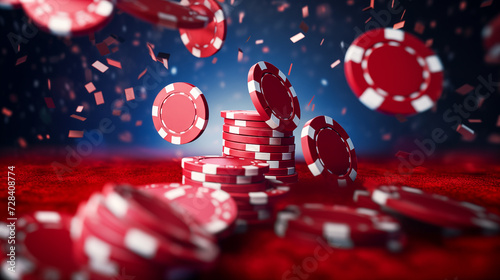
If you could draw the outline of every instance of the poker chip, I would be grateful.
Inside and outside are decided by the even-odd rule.
[[[253,103],[257,111],[266,123],[273,129],[280,131],[293,131],[299,124],[301,113],[298,99],[294,89],[284,73],[283,73],[276,67],[270,63],[261,61],[251,67],[248,74],[248,89]]]
[[[237,214],[237,208],[235,202],[226,191],[203,187],[195,187],[187,185],[181,185],[177,183],[171,183],[169,184],[156,184],[144,186],[144,189],[170,202],[175,202],[188,211],[200,224],[204,228],[209,232],[213,234],[218,234],[224,231],[235,221]]]
[[[0,0],[0,8],[5,9],[17,9],[22,7],[21,4],[20,0]]]
[[[295,168],[296,167],[290,167],[286,168],[276,168],[272,169],[264,175],[269,176],[277,176],[290,175],[294,175],[296,171]]]
[[[117,8],[135,17],[154,24],[173,29],[184,28],[202,28],[208,23],[209,19],[206,15],[202,15],[188,7],[182,5],[173,1],[153,0],[117,0]]]
[[[225,111],[221,111],[221,117],[232,120],[257,121],[262,122],[264,122],[265,121],[257,111],[237,110],[227,110]]]
[[[193,0],[188,3],[187,7],[201,15],[205,16],[209,18],[208,23],[205,27],[196,29],[187,29],[179,28],[179,32],[183,43],[190,52],[196,57],[208,57],[213,55],[221,49],[226,37],[227,31],[226,19],[223,11],[219,4],[214,0],[202,0],[204,1]]]
[[[243,184],[227,184],[223,183],[205,182],[201,182],[192,180],[183,176],[182,179],[182,183],[187,185],[196,186],[201,186],[217,190],[222,190],[229,193],[241,193],[254,192],[265,191],[268,187],[265,181],[257,183]]]
[[[359,207],[377,210],[381,210],[381,207],[377,203],[372,200],[370,191],[364,190],[355,190],[353,194],[353,201],[357,207]]]
[[[224,120],[224,124],[232,126],[244,127],[255,128],[265,128],[270,129],[270,128],[265,122],[259,121],[248,121],[244,120],[232,119],[227,118],[225,119]]]
[[[365,106],[373,110],[393,115],[399,114],[404,115],[410,115],[423,112],[433,107],[441,95],[443,87],[443,67],[438,56],[421,41],[416,37],[406,32],[389,28],[379,28],[365,32],[353,42],[346,52],[344,68],[348,83],[354,93]]]
[[[209,114],[208,105],[204,96],[198,88],[188,83],[179,82],[170,84],[161,90],[155,98],[152,109],[152,117],[155,128],[161,137],[170,143],[179,145],[188,143],[198,138],[204,131],[208,123]]]
[[[261,192],[237,193],[230,194],[238,205],[238,201],[248,203],[252,205],[265,205],[271,203],[273,203],[278,200],[283,198],[283,196],[287,194],[289,190],[289,187],[283,186],[276,187],[272,187],[265,191]]]
[[[466,202],[460,202],[441,195],[425,193],[421,190],[405,186],[381,186],[372,192],[372,199],[381,206],[411,218],[427,223],[442,227],[457,229],[481,229],[488,232],[498,232],[500,229],[500,217],[489,212],[482,207]]]
[[[485,61],[489,63],[500,63],[500,16],[497,16],[492,20],[483,28],[482,33],[483,45],[486,52],[485,57]]]
[[[230,175],[253,176],[263,175],[269,171],[269,164],[261,161],[228,156],[199,156],[197,157],[186,157],[182,159],[182,168],[192,171],[195,171],[200,173],[216,175]]]
[[[57,0],[19,0],[21,3],[25,12],[39,28],[43,30],[59,36],[78,35],[85,35],[96,31],[102,28],[111,19],[114,8],[114,2],[110,0],[85,0],[71,1],[64,4]]]
[[[238,211],[238,218],[243,219],[247,221],[252,220],[262,221],[263,220],[267,220],[271,219],[272,215],[270,211],[266,209],[261,209],[263,210],[247,211]]]
[[[304,157],[309,169],[314,176],[323,175],[336,181],[339,186],[345,186],[354,181],[357,175],[357,160],[355,150],[352,141],[345,130],[336,122],[328,116],[318,116],[308,121],[304,126],[302,130],[301,137],[302,148]]]
[[[223,132],[223,139],[235,142],[251,144],[264,145],[277,145],[281,146],[286,145],[293,145],[295,140],[294,136],[281,138],[269,137],[265,137],[247,136]]]
[[[189,170],[183,169],[182,174],[185,177],[195,181],[204,182],[224,183],[227,184],[242,184],[257,183],[263,181],[264,179],[262,175],[258,176],[242,176],[220,175],[215,175],[207,174]]]
[[[270,153],[254,152],[242,151],[225,147],[223,147],[223,154],[236,157],[250,158],[258,160],[272,161],[287,160],[293,160],[295,156],[295,152],[289,153]]]
[[[333,247],[346,249],[365,246],[384,246],[391,251],[399,251],[403,248],[405,241],[405,237],[398,222],[393,218],[370,209],[356,208],[339,205],[309,204],[305,204],[301,206],[290,205],[278,213],[275,229],[277,236],[298,236],[309,237],[313,240],[318,237],[322,237]]]
[[[299,174],[295,173],[291,175],[266,175],[265,178],[272,181],[272,182],[280,184],[295,183],[298,181],[298,175]]]
[[[224,124],[223,127],[223,131],[229,133],[243,135],[251,136],[264,137],[288,137],[293,136],[293,132],[280,132],[276,130],[264,128],[256,128],[244,127],[232,126]]]
[[[295,145],[286,145],[282,146],[276,145],[267,145],[249,144],[241,143],[223,139],[222,143],[224,147],[230,147],[228,148],[239,150],[253,152],[279,153],[290,153],[295,151]]]
[[[280,168],[284,168],[295,167],[295,160],[284,160],[280,161],[264,161],[269,164],[270,168],[270,170]]]

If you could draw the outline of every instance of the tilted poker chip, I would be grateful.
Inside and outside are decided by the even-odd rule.
[[[272,186],[272,187],[262,192],[237,193],[232,193],[231,195],[238,205],[238,202],[248,203],[251,205],[266,205],[270,203],[274,203],[279,200],[283,198],[288,192],[290,190],[289,187],[283,186]]]
[[[234,201],[228,193],[222,190],[217,190],[209,188],[186,185],[181,185],[177,183],[171,183],[169,184],[156,184],[144,186],[145,190],[171,202],[175,202],[190,213],[195,219],[199,221],[200,225],[212,234],[218,234],[222,232],[232,225],[235,221],[237,216],[237,207]]]
[[[204,182],[224,183],[227,184],[243,184],[256,183],[260,182],[264,180],[264,176],[262,175],[251,176],[231,175],[217,175],[207,174],[199,172],[187,170],[188,169],[183,169],[182,174],[185,177],[195,181]]]
[[[219,175],[230,175],[253,176],[262,175],[269,171],[269,164],[261,161],[228,156],[198,156],[196,157],[186,157],[182,159],[182,168],[192,171],[194,171],[206,174]]]
[[[223,183],[205,182],[195,181],[190,179],[183,176],[182,179],[182,183],[187,185],[196,186],[200,186],[217,190],[222,190],[229,193],[241,193],[254,192],[265,191],[268,187],[266,181],[256,183],[242,184],[231,184]]]
[[[491,20],[482,30],[483,45],[486,52],[485,57],[485,61],[489,63],[500,63],[500,15]]]
[[[21,8],[21,0],[0,0],[0,8],[5,9],[16,9]]]
[[[353,143],[346,131],[336,122],[331,118],[327,116],[318,116],[308,121],[304,126],[302,130],[301,137],[302,148],[304,157],[309,169],[314,176],[322,174],[326,176],[330,176],[337,182],[339,186],[345,186],[354,181],[357,175],[357,159]]]
[[[421,41],[416,37],[401,30],[395,30],[391,28],[380,28],[365,32],[354,41],[346,52],[345,61],[345,73],[349,86],[362,103],[370,109],[393,115],[399,114],[410,115],[425,111],[432,108],[441,95],[443,87],[443,67],[438,56]]]
[[[372,198],[375,202],[382,206],[401,214],[423,222],[429,223],[437,226],[456,229],[481,229],[487,232],[496,232],[500,231],[500,217],[489,212],[482,207],[466,202],[460,202],[441,195],[425,193],[421,190],[405,186],[382,186],[373,191]]]
[[[255,121],[264,122],[265,120],[257,111],[243,110],[227,110],[225,111],[221,111],[221,117],[222,117],[226,119],[234,120]]]
[[[189,2],[188,7],[198,13],[209,18],[209,22],[205,27],[197,29],[178,29],[183,43],[190,52],[196,57],[208,57],[213,55],[221,49],[226,37],[227,31],[227,27],[226,20],[223,9],[220,6],[215,0],[193,0]]]
[[[209,110],[206,100],[202,92],[196,87],[188,83],[179,82],[170,84],[161,90],[155,98],[152,109],[152,116],[154,125],[157,131],[162,138],[173,144],[185,144],[195,140],[202,134],[208,124]]]
[[[293,145],[295,140],[294,136],[288,137],[266,137],[248,136],[229,133],[223,131],[223,139],[228,140],[235,142],[252,144],[263,145],[277,145],[281,146],[286,145]]]
[[[265,178],[276,184],[285,184],[296,183],[298,180],[298,173],[295,173],[291,175],[266,175]]]
[[[117,0],[117,8],[129,14],[148,22],[172,29],[185,28],[203,28],[209,20],[208,16],[201,15],[187,7],[173,1],[155,0]]]
[[[268,128],[255,128],[232,126],[224,124],[223,127],[223,131],[226,132],[236,134],[249,136],[266,137],[288,137],[293,136],[293,132],[279,132],[279,131]]]
[[[272,169],[264,175],[269,176],[277,176],[290,175],[294,175],[296,172],[295,167],[290,167],[286,168],[278,168]]]
[[[282,72],[276,67],[270,63],[261,61],[251,67],[248,74],[248,89],[253,103],[256,109],[265,122],[273,129],[280,131],[293,131],[299,124],[301,114],[298,98],[293,87],[290,82]]]
[[[267,145],[249,144],[241,143],[223,139],[222,143],[224,147],[240,150],[252,152],[256,152],[277,153],[290,153],[295,151],[295,146],[294,144],[290,145],[278,146],[280,145]]]
[[[19,0],[22,4],[23,8],[26,13],[40,29],[59,36],[78,35],[85,35],[96,31],[103,27],[111,19],[114,8],[114,2],[110,0],[75,0],[62,2],[59,0]]]
[[[236,157],[240,157],[254,159],[258,160],[273,161],[288,160],[292,160],[296,157],[294,152],[288,153],[272,153],[252,152],[244,151],[233,149],[227,147],[223,147],[223,154]]]
[[[265,122],[259,121],[248,121],[244,120],[232,119],[226,118],[228,119],[224,119],[224,124],[233,126],[255,128],[270,128]]]

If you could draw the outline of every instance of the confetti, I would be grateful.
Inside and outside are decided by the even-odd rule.
[[[239,14],[239,23],[241,24],[245,15],[245,12],[241,11]]]
[[[70,115],[70,117],[81,121],[85,121],[86,119],[85,117],[79,116],[75,114],[71,114],[73,115]]]
[[[468,122],[471,123],[482,123],[482,120],[480,119],[468,119]]]
[[[264,40],[262,39],[258,39],[260,40],[256,40],[255,43],[257,45],[263,44],[264,42]]]
[[[336,66],[340,64],[340,59],[337,59],[337,60],[330,65],[330,66],[332,69],[336,67]]]
[[[344,106],[341,112],[341,115],[345,115],[346,114],[347,108],[345,107]]]
[[[111,66],[121,69],[122,69],[122,66],[120,62],[107,58],[107,63]]]
[[[90,82],[86,84],[85,87],[89,94],[90,93],[91,93],[96,90],[96,88],[92,82]]]
[[[251,37],[252,36],[249,36],[246,41],[247,43]]]
[[[290,40],[294,43],[295,43],[303,39],[306,36],[301,32],[291,37]]]
[[[128,101],[133,100],[135,99],[135,95],[134,90],[132,87],[130,88],[125,89],[126,100]]]
[[[71,138],[82,138],[84,134],[84,131],[74,130],[69,130],[69,132],[68,137]]]
[[[25,148],[27,147],[27,143],[25,139],[21,137],[19,138],[18,139],[18,143],[20,147]]]
[[[389,141],[390,140],[392,136],[391,133],[387,133],[382,135],[382,140],[387,141]]]
[[[309,107],[313,100],[315,96],[314,94],[313,96],[309,102],[306,107]]]
[[[39,134],[37,136],[38,140],[41,140],[39,141],[43,140],[43,136]]]
[[[154,45],[150,43],[146,43],[147,45],[148,50],[149,54],[151,57],[153,61],[157,61],[157,59],[154,53]]]
[[[500,144],[500,134],[490,134],[487,140],[489,143],[496,144]]]
[[[76,112],[80,113],[81,112],[83,111],[84,107],[85,106],[81,106],[81,105],[77,107]]]
[[[474,90],[474,87],[468,84],[465,84],[460,87],[461,88],[456,89],[456,92],[462,95],[466,95],[467,94],[473,90]]]
[[[93,67],[103,73],[107,71],[109,68],[109,67],[105,65],[101,62],[97,60],[92,64]]]
[[[118,135],[118,139],[123,142],[129,143],[132,142],[132,134],[128,131],[126,131]]]
[[[320,45],[321,47],[324,42],[324,38],[323,38],[320,43]]]
[[[292,69],[293,63],[291,63],[289,68],[288,75],[289,77]]]
[[[369,22],[372,18],[373,17],[369,17],[365,22],[365,24]]]
[[[406,12],[406,8],[403,12],[400,20],[404,20],[403,19]],[[394,1],[395,0],[393,0],[393,1]]]
[[[147,70],[147,68],[145,68],[139,75],[137,79],[139,80],[140,79],[146,74]]]
[[[393,29],[398,30],[396,29],[400,29],[404,27],[405,21],[401,21],[393,25]]]
[[[240,62],[243,60],[243,52],[239,47],[238,50],[238,54],[237,61]]]
[[[461,134],[464,140],[471,140],[474,138],[475,134],[475,132],[471,129],[465,125],[463,124],[459,124],[456,130],[456,131]]]
[[[500,114],[497,119],[497,121],[496,126],[499,127],[500,127]]]
[[[56,108],[53,100],[51,97],[45,97],[44,99],[46,104],[49,109],[51,109]]]
[[[12,111],[7,108],[3,107],[2,110],[2,114],[8,117],[12,116]]]
[[[105,103],[104,102],[103,95],[101,91],[94,93],[95,101],[96,101],[96,105],[100,105]]]
[[[101,56],[104,56],[110,53],[110,51],[107,44],[103,42],[96,44],[96,47],[98,51]]]
[[[419,34],[423,34],[424,30],[425,30],[425,26],[422,22],[418,21],[415,23],[414,30],[415,32]]]
[[[492,4],[493,0],[488,0],[483,2],[482,2],[480,6],[481,8],[490,6]]]
[[[216,64],[217,60],[217,57],[214,57],[212,60],[212,64]]]
[[[135,122],[135,126],[141,126],[142,124],[142,120],[138,120]]]
[[[17,66],[23,63],[27,60],[27,55],[26,54],[25,56],[18,58],[16,62],[16,66]]]
[[[51,81],[49,78],[47,81],[48,89],[51,90]]]
[[[309,26],[303,21],[301,21],[299,28],[305,33],[307,33],[309,29]]]
[[[166,69],[168,69],[169,68],[168,63],[170,58],[170,54],[169,53],[159,52],[156,57],[157,57],[157,61],[163,64]]]
[[[309,15],[309,10],[307,5],[303,7],[302,8],[302,14],[303,18],[307,18]]]
[[[311,112],[312,111],[313,112],[315,108],[315,104],[312,104]]]

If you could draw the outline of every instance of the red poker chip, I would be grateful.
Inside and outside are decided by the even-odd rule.
[[[119,0],[117,3],[117,8],[133,16],[148,22],[172,29],[185,28],[203,28],[209,20],[207,16],[199,14],[199,13],[187,7],[173,1],[151,0]]]
[[[500,16],[497,16],[492,20],[483,28],[482,33],[483,45],[486,52],[485,57],[485,61],[489,63],[500,63]]]
[[[0,8],[5,9],[17,9],[22,7],[21,2],[21,0],[0,0]]]
[[[253,103],[258,112],[267,124],[273,129],[281,131],[293,131],[299,124],[301,115],[299,102],[294,89],[284,73],[283,73],[276,67],[270,63],[261,61],[251,67],[248,74],[248,89]]]
[[[155,98],[152,109],[152,115],[154,126],[161,137],[171,143],[179,145],[188,143],[198,138],[207,127],[209,115],[209,109],[205,98],[202,92],[192,84],[181,82],[170,84],[161,90]]]
[[[264,161],[270,165],[270,170],[278,168],[284,168],[295,167],[295,160],[285,160],[281,161]]]
[[[196,157],[186,157],[182,159],[182,168],[187,170],[194,171],[206,174],[219,175],[230,175],[253,176],[263,175],[269,171],[269,164],[261,161],[228,156],[198,156]]]
[[[401,30],[395,30],[391,28],[380,28],[365,32],[354,41],[346,52],[345,61],[345,74],[349,85],[354,93],[364,105],[370,109],[393,115],[399,114],[410,115],[425,111],[433,107],[441,95],[443,87],[443,67],[438,56],[415,36]]]
[[[200,182],[212,182],[216,183],[235,184],[246,184],[262,182],[264,179],[263,175],[251,176],[226,175],[215,175],[207,174],[189,170],[183,169],[182,175],[192,180]]]
[[[259,121],[249,121],[245,120],[231,119],[228,118],[224,119],[224,124],[232,126],[246,127],[257,128],[265,128],[270,129],[270,128],[265,122]]]
[[[260,221],[264,220],[268,220],[272,218],[272,214],[269,210],[265,209],[261,210],[254,210],[246,211],[244,210],[238,211],[238,219],[251,220],[260,220]]]
[[[182,179],[182,183],[187,185],[196,186],[200,186],[217,190],[222,190],[229,193],[241,193],[254,192],[265,191],[268,187],[265,181],[257,183],[245,184],[227,184],[223,183],[205,182],[201,182],[192,180],[183,176]]]
[[[277,176],[292,175],[296,174],[296,172],[295,167],[290,167],[286,168],[278,168],[272,169],[264,175],[267,176]]]
[[[345,130],[336,122],[328,116],[318,116],[308,121],[304,126],[302,130],[301,137],[302,148],[304,157],[309,169],[314,176],[322,174],[336,181],[339,186],[345,186],[353,182],[357,175],[357,160],[355,150],[352,141]]]
[[[372,198],[376,203],[393,211],[420,221],[442,227],[458,229],[481,229],[485,231],[497,232],[500,231],[500,217],[489,212],[482,207],[466,202],[460,202],[441,195],[426,193],[419,189],[412,188],[405,186],[381,186],[372,192]]]
[[[170,202],[176,203],[186,210],[209,232],[213,234],[219,234],[231,226],[235,221],[237,214],[237,207],[230,194],[222,190],[216,190],[211,188],[186,185],[181,185],[177,183],[171,183],[169,184],[158,184],[148,185],[143,188],[149,192],[154,194]]]
[[[196,57],[208,57],[213,55],[221,49],[226,37],[227,31],[227,27],[226,20],[223,9],[220,6],[215,0],[205,0],[203,1],[191,0],[187,7],[200,14],[209,18],[209,22],[205,27],[197,29],[178,29],[183,43],[190,52]]]
[[[96,31],[100,29],[109,22],[112,16],[114,8],[114,2],[110,0],[81,0],[71,1],[67,3],[62,3],[58,0],[20,0],[25,12],[39,28],[43,30],[59,36],[78,35],[85,35]]]
[[[223,132],[223,139],[235,142],[252,144],[263,145],[276,145],[281,146],[286,145],[290,145],[294,144],[294,140],[295,140],[294,136],[283,138],[265,137],[247,136]]]
[[[223,127],[223,131],[229,133],[249,136],[266,137],[288,137],[293,136],[293,132],[279,132],[279,131],[267,128],[256,128],[232,126],[224,124]]]
[[[226,119],[236,120],[253,121],[264,122],[265,124],[265,121],[257,111],[243,110],[227,110],[225,111],[221,111],[221,117],[225,118]]]
[[[259,160],[270,161],[290,160],[294,160],[295,158],[295,152],[289,153],[270,153],[254,152],[242,151],[225,147],[223,147],[223,154],[230,156],[246,158]]]
[[[381,207],[377,203],[372,200],[371,194],[369,191],[365,190],[355,190],[353,194],[353,201],[357,207],[359,207],[377,210],[381,210]]]
[[[295,152],[295,145],[286,145],[282,146],[274,145],[267,145],[249,144],[241,143],[223,139],[223,146],[226,147],[239,150],[253,152],[278,153],[288,153]]]
[[[273,187],[263,192],[236,193],[231,194],[231,195],[238,205],[238,201],[242,202],[246,202],[252,205],[266,205],[270,203],[274,203],[279,200],[283,198],[289,191],[289,187],[283,186],[279,186],[277,187]]]
[[[295,173],[291,175],[270,175],[266,174],[265,177],[267,180],[271,180],[271,182],[281,184],[295,183],[298,182],[298,173]]]

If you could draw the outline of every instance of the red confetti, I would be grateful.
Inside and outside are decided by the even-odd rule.
[[[69,130],[69,132],[68,137],[71,138],[82,138],[84,134],[84,131],[74,130]]]
[[[47,81],[48,85],[48,89],[51,90],[51,81],[49,78]]]
[[[212,64],[216,64],[217,60],[217,57],[214,57],[212,60]]]
[[[75,114],[71,114],[73,115],[70,115],[70,117],[81,121],[85,121],[86,119],[85,117],[79,116]]]
[[[27,147],[27,143],[25,139],[21,137],[19,138],[18,139],[18,143],[20,147],[25,148]]]
[[[135,126],[141,126],[142,124],[142,120],[137,120],[135,124]]]
[[[51,109],[55,108],[55,105],[53,99],[50,97],[45,97],[44,100],[45,98],[45,102],[48,108]]]
[[[312,107],[311,111],[313,112],[315,108],[315,104],[313,104]]]
[[[466,95],[467,94],[473,90],[474,90],[474,87],[468,84],[465,84],[460,87],[461,88],[456,89],[456,92],[462,95]]]
[[[456,131],[461,134],[464,140],[473,140],[475,136],[475,135],[474,131],[465,125],[463,124],[459,124],[456,130]]]
[[[347,109],[348,108],[344,107],[341,112],[342,115],[345,115],[347,110]]]
[[[336,66],[340,64],[341,60],[340,62],[340,59],[337,60],[330,65],[330,66],[332,69],[336,67]]]
[[[93,67],[103,73],[107,71],[109,68],[109,67],[105,65],[101,62],[97,60],[92,64],[92,68]]]
[[[103,95],[101,91],[94,93],[95,101],[96,101],[96,105],[100,105],[105,103],[104,102]]]
[[[237,61],[240,62],[243,60],[243,51],[240,49],[238,49],[238,54]]]
[[[482,120],[480,119],[468,119],[468,122],[471,123],[482,123]]]
[[[90,93],[91,93],[96,90],[96,88],[92,82],[90,82],[86,84],[85,87],[89,94]]]
[[[139,80],[140,79],[146,74],[147,70],[147,68],[145,68],[139,75],[137,79]]]
[[[125,89],[126,100],[128,101],[136,99],[135,98],[134,90],[132,87],[130,88]]]
[[[500,127],[500,114],[497,119],[497,121],[496,126],[499,127]]]
[[[400,29],[404,27],[405,21],[401,21],[393,25],[393,29],[398,30],[396,29]]]
[[[324,42],[324,38],[323,38],[320,43],[320,45],[321,47]]]
[[[23,63],[27,60],[27,55],[26,54],[25,56],[18,58],[16,62],[16,66],[17,66]]]
[[[303,7],[302,8],[302,14],[303,18],[307,18],[309,15],[309,10],[307,5]]]
[[[291,63],[289,68],[288,75],[289,77],[292,69],[293,63]]]
[[[150,55],[153,61],[157,61],[156,55],[154,53],[154,45],[150,43],[146,43],[148,48],[149,55]]]
[[[104,56],[110,53],[110,51],[108,47],[108,45],[103,42],[96,44],[96,47],[98,51],[101,56]]]
[[[117,68],[122,69],[122,66],[120,62],[113,60],[108,58],[107,60],[108,64]]]
[[[3,107],[2,110],[2,114],[8,117],[12,116],[12,111],[7,108]]]
[[[81,112],[83,111],[84,107],[85,106],[81,106],[81,105],[77,107],[76,112],[80,113]]]

